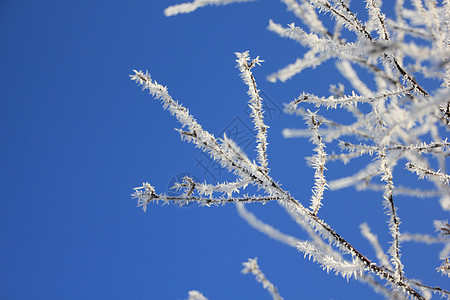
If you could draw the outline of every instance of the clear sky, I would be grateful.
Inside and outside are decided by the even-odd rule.
[[[186,105],[203,126],[214,134],[243,130],[242,146],[254,158],[250,118],[248,114],[246,89],[235,66],[234,52],[249,50],[252,56],[259,56],[266,61],[254,71],[260,88],[271,109],[266,118],[269,126],[269,165],[273,177],[305,204],[309,202],[313,171],[305,165],[304,156],[312,154],[312,146],[305,140],[284,140],[280,131],[286,127],[303,127],[304,121],[300,118],[279,116],[280,108],[304,90],[326,97],[329,85],[347,81],[338,76],[331,63],[314,70],[308,70],[287,83],[272,84],[264,80],[266,76],[296,59],[305,50],[292,41],[284,40],[265,29],[269,19],[285,24],[298,21],[277,1],[268,1],[204,8],[192,14],[167,18],[163,14],[164,8],[180,1],[120,1],[90,0],[68,1],[45,0],[39,1],[0,1],[0,104],[0,163],[1,167],[0,236],[0,299],[11,300],[34,299],[186,299],[188,290],[197,289],[210,299],[270,299],[269,295],[250,275],[241,275],[242,261],[258,256],[261,268],[286,299],[382,299],[367,286],[328,274],[295,250],[271,240],[248,226],[238,215],[233,205],[212,208],[151,205],[145,214],[130,196],[132,189],[145,181],[151,182],[159,192],[165,192],[178,175],[188,173],[203,181],[214,182],[234,179],[219,170],[192,145],[180,141],[176,122],[161,106],[129,79],[133,69],[148,70],[154,79],[167,86],[172,96]],[[374,252],[361,237],[358,226],[365,220],[376,230],[386,250],[389,240],[380,195],[373,193],[354,193],[352,188],[337,192],[327,192],[322,214],[329,224],[373,259]],[[408,275],[422,279],[427,283],[448,286],[448,281],[436,274],[438,246],[407,246],[402,248]],[[402,198],[399,204],[401,221],[413,232],[435,232],[429,220],[447,218],[435,200]],[[302,238],[306,236],[282,210],[273,204],[254,205],[249,208],[277,228]],[[326,174],[330,178],[351,173],[354,168],[337,165]],[[412,213],[422,211],[420,218]]]

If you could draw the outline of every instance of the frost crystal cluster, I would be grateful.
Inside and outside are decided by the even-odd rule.
[[[390,299],[429,299],[435,294],[450,299],[450,292],[444,288],[408,277],[401,256],[401,243],[408,241],[430,244],[441,244],[443,250],[438,254],[442,264],[432,267],[443,276],[450,277],[450,226],[447,220],[435,220],[437,235],[402,232],[401,215],[395,204],[397,195],[437,199],[443,211],[450,211],[450,179],[446,165],[450,151],[450,144],[446,138],[450,125],[450,0],[397,0],[395,4],[395,18],[387,18],[383,12],[381,0],[365,0],[368,18],[360,19],[347,0],[280,0],[304,25],[281,24],[268,20],[268,29],[281,37],[290,39],[306,48],[304,55],[267,77],[270,82],[286,81],[307,68],[314,68],[329,60],[334,60],[338,71],[350,82],[352,92],[346,94],[343,85],[331,86],[329,95],[321,96],[299,90],[298,97],[285,104],[285,113],[301,116],[306,122],[305,128],[285,128],[282,133],[287,138],[308,137],[313,145],[315,155],[306,159],[315,172],[310,203],[304,203],[305,195],[291,195],[270,175],[267,140],[268,128],[264,121],[263,100],[251,70],[263,62],[259,57],[251,58],[249,52],[236,53],[237,68],[248,90],[251,118],[254,125],[257,159],[252,161],[236,142],[226,136],[217,137],[204,129],[182,104],[172,98],[166,87],[156,82],[147,72],[135,71],[131,78],[148,91],[179,121],[181,138],[196,145],[234,175],[236,181],[212,184],[197,182],[187,176],[175,186],[184,193],[178,197],[158,193],[149,182],[135,189],[133,195],[144,210],[153,202],[196,203],[207,206],[234,202],[240,215],[248,224],[274,239],[293,247],[327,271],[371,285],[375,291]],[[352,186],[359,190],[371,190],[380,193],[380,201],[384,205],[391,243],[386,252],[366,222],[360,225],[361,233],[374,250],[376,259],[371,259],[355,247],[320,216],[320,209],[326,205],[324,194],[326,190],[335,190]],[[263,222],[245,208],[245,203],[256,202],[263,203],[275,200],[308,234],[311,239],[301,240],[286,234]],[[332,161],[341,161],[346,164],[360,156],[371,156],[372,160],[350,176],[328,181],[326,164]],[[249,0],[196,0],[167,8],[164,13],[168,16],[191,12],[206,5],[224,5]],[[274,285],[268,280],[259,268],[255,258],[244,263],[244,273],[252,273],[274,299],[282,299]],[[420,180],[428,180],[434,188],[424,190],[411,185],[395,185],[394,169],[406,169]],[[353,116],[351,121],[343,124],[318,113],[320,108],[331,110],[344,110]],[[372,77],[376,87],[369,87],[357,72],[364,68]],[[248,196],[242,192],[249,186],[256,186],[261,193]],[[207,299],[199,291],[190,291],[188,299]],[[327,145],[339,145],[340,152],[326,153]],[[334,24],[327,27],[321,20],[324,15],[332,18]]]

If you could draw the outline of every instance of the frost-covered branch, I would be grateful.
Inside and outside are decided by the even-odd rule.
[[[215,160],[219,161],[222,166],[242,178],[249,179],[262,188],[267,188],[269,192],[274,195],[279,195],[280,189],[273,188],[275,184],[271,178],[267,175],[267,170],[263,167],[268,165],[265,159],[265,151],[266,147],[265,138],[265,125],[260,122],[257,125],[264,134],[257,137],[261,142],[258,148],[261,159],[262,166],[258,166],[249,160],[237,146],[234,142],[231,142],[224,137],[221,145],[215,137],[207,131],[203,129],[199,123],[189,113],[187,109],[172,98],[165,87],[152,80],[149,74],[136,70],[134,75],[130,75],[131,79],[143,86],[143,89],[148,89],[156,99],[160,99],[163,104],[163,108],[169,110],[170,113],[176,117],[183,127],[187,127],[188,131],[181,129],[178,130],[184,140],[191,142],[208,154]],[[262,111],[260,116],[256,116],[257,120],[262,120]],[[257,58],[253,63],[260,62]],[[261,167],[264,172],[259,171]],[[251,77],[246,79],[251,81]]]
[[[274,239],[293,247],[297,248],[304,256],[309,258],[321,265],[324,270],[331,271],[344,277],[349,277],[359,275],[364,268],[360,262],[356,261],[347,261],[341,258],[340,255],[336,256],[336,253],[329,252],[330,250],[325,246],[320,244],[316,245],[314,242],[302,241],[294,237],[285,234],[258,219],[255,215],[246,210],[242,203],[237,203],[237,206],[239,214],[247,223],[259,231]]]
[[[311,0],[312,3],[317,6],[320,10],[328,12],[334,17],[338,20],[349,30],[354,32],[358,35],[371,41],[373,40],[370,34],[362,23],[350,9],[346,3],[342,0],[330,2],[325,0]]]
[[[410,172],[416,173],[419,177],[419,179],[421,179],[429,177],[433,177],[439,179],[443,184],[448,185],[450,180],[450,175],[444,174],[439,170],[438,171],[434,171],[427,168],[421,167],[413,163],[407,163],[406,165],[406,169],[412,171]]]
[[[270,20],[267,28],[281,37],[292,39],[306,48],[306,52],[294,62],[267,77],[270,82],[286,81],[308,68],[315,68],[332,59],[336,60],[335,66],[355,91],[345,92],[344,84],[333,81],[328,95],[320,96],[305,91],[285,106],[285,113],[301,116],[307,120],[307,128],[286,128],[282,133],[284,137],[308,137],[314,146],[315,155],[307,158],[308,164],[314,168],[314,186],[309,209],[303,202],[304,196],[295,197],[281,186],[268,172],[267,143],[267,126],[264,121],[263,101],[251,69],[262,61],[258,58],[250,59],[249,52],[237,53],[237,66],[248,89],[251,117],[256,133],[256,162],[251,160],[235,141],[225,135],[217,138],[201,126],[183,105],[172,99],[166,88],[152,79],[148,73],[136,71],[131,77],[151,93],[182,125],[178,130],[182,139],[193,143],[236,177],[231,182],[200,183],[187,176],[174,185],[181,193],[180,197],[157,193],[148,182],[135,189],[133,196],[144,211],[151,202],[174,202],[181,205],[194,202],[202,206],[236,203],[240,215],[251,226],[270,237],[297,249],[304,255],[311,258],[325,270],[369,283],[376,290],[393,299],[402,299],[408,296],[415,299],[428,299],[432,292],[449,297],[448,291],[407,278],[400,253],[400,244],[404,242],[441,243],[444,249],[439,254],[443,264],[436,269],[444,275],[450,274],[450,247],[448,239],[450,228],[447,221],[435,222],[443,236],[435,237],[425,234],[399,233],[400,217],[394,202],[395,195],[426,198],[429,202],[438,197],[442,208],[450,211],[450,193],[447,166],[450,148],[444,131],[450,123],[450,68],[449,31],[450,1],[444,0],[440,6],[433,0],[412,0],[412,9],[401,0],[395,3],[396,20],[386,18],[380,0],[366,0],[367,20],[361,19],[346,0],[280,0],[304,24],[302,28],[292,23],[285,27]],[[353,186],[358,190],[382,191],[392,242],[387,255],[367,224],[361,224],[361,232],[374,249],[379,264],[369,259],[317,214],[323,202],[325,189],[335,190]],[[276,201],[309,236],[310,240],[301,240],[286,234],[265,223],[244,208],[245,203],[263,203]],[[394,170],[401,160],[408,160],[407,169],[430,181],[435,186],[426,190],[411,184],[394,186]],[[358,166],[358,171],[327,181],[324,176],[325,164],[330,168],[331,162],[347,164],[364,155],[377,155],[377,159]],[[247,0],[196,0],[192,2],[171,6],[164,11],[167,16],[191,12],[201,7],[251,1]],[[255,259],[244,263],[246,273],[251,271],[276,300],[281,298],[275,288],[260,271]],[[309,111],[308,105],[323,108],[344,109],[348,117],[342,118]],[[334,22],[331,28],[319,18],[319,12],[330,14]],[[250,196],[243,194],[248,186],[257,188],[259,194]],[[194,299],[204,299],[202,294],[192,290]],[[423,78],[440,81],[435,87]],[[372,76],[373,82],[366,80],[368,75]]]
[[[324,175],[326,159],[327,155],[324,149],[325,147],[320,134],[317,128],[321,125],[322,121],[316,114],[309,111],[305,116],[306,121],[309,128],[312,132],[312,136],[310,140],[316,146],[314,150],[317,154],[313,157],[311,161],[311,165],[315,171],[314,177],[315,179],[314,187],[312,193],[310,209],[315,216],[317,214],[319,209],[322,205],[323,194],[326,189],[328,185]]]
[[[449,258],[445,258],[442,264],[437,269],[442,275],[446,275],[446,276],[450,277],[450,262]]]
[[[429,244],[444,243],[450,243],[450,237],[437,237],[425,234],[417,234],[419,233],[414,234],[405,232],[400,235],[399,240],[401,242],[417,242],[426,244],[431,245]]]
[[[249,105],[252,111],[251,116],[257,133],[256,137],[257,143],[257,154],[260,165],[266,173],[268,172],[267,151],[267,130],[268,126],[264,124],[264,121],[262,107],[262,100],[259,94],[259,90],[257,88],[256,81],[250,69],[264,61],[257,57],[250,61],[249,52],[247,51],[242,53],[236,52],[237,60],[237,66],[240,70],[242,79],[249,86],[248,94],[250,97]]]
[[[380,39],[385,40],[389,40],[389,35],[386,27],[385,20],[385,15],[381,12],[380,8],[381,4],[381,0],[368,0],[367,3],[366,7],[368,10],[369,16],[370,18],[367,25],[365,26],[372,26],[377,29],[376,30]]]
[[[320,20],[314,8],[308,0],[281,0],[287,7],[288,10],[293,12],[297,18],[298,17],[304,23],[313,31],[317,33],[322,35],[329,34],[328,30],[326,28]]]
[[[448,222],[448,221],[435,220],[434,223],[434,225],[437,231],[439,231],[441,235],[445,236],[449,236],[450,238],[450,225]]]
[[[278,80],[284,82],[290,79],[301,72],[305,69],[310,68],[314,68],[324,62],[330,58],[330,54],[325,54],[319,53],[315,50],[310,50],[302,58],[298,58],[295,62],[284,67],[276,72],[271,74],[267,76],[267,80],[271,82],[275,82]]]
[[[288,109],[294,109],[302,102],[314,104],[317,107],[323,106],[327,108],[331,108],[335,109],[338,107],[342,107],[346,105],[355,105],[358,103],[370,103],[378,100],[406,94],[412,90],[412,88],[407,88],[394,91],[386,91],[382,92],[370,97],[363,96],[354,94],[347,96],[336,98],[332,96],[326,98],[307,93],[303,93],[294,100],[288,104]]]
[[[226,182],[214,184],[203,183],[197,182],[195,188],[199,195],[211,196],[215,193],[221,193],[230,197],[234,193],[239,194],[240,190],[245,188],[252,182],[246,180],[238,179],[237,181],[231,182]]]
[[[218,6],[221,5],[227,5],[233,3],[248,2],[257,1],[255,0],[195,0],[192,2],[188,2],[175,5],[168,7],[164,10],[164,14],[167,16],[173,16],[179,14],[186,13],[190,13],[202,7],[214,5]]]
[[[266,278],[264,274],[260,269],[257,262],[257,258],[253,258],[255,259],[248,259],[248,261],[243,263],[244,268],[242,271],[243,274],[252,273],[255,277],[256,280],[263,285],[263,288],[267,289],[271,295],[273,300],[283,300],[275,286]]]
[[[393,194],[394,196],[399,195],[403,195],[412,197],[423,198],[438,197],[442,192],[438,190],[429,190],[414,188],[399,185],[394,189]],[[384,185],[364,182],[355,186],[357,190],[361,191],[366,190],[376,191],[381,192],[379,191],[384,191],[385,187]]]
[[[397,214],[397,209],[394,204],[393,195],[394,186],[393,183],[393,178],[391,166],[387,164],[385,149],[384,149],[378,153],[381,162],[380,166],[380,170],[382,174],[382,181],[386,182],[386,188],[383,197],[385,201],[384,205],[388,208],[388,215],[390,216],[389,225],[390,232],[393,238],[392,244],[389,250],[391,257],[392,263],[395,268],[395,280],[400,282],[403,281],[403,265],[400,257],[400,253],[399,236],[400,236],[399,229],[400,221]]]
[[[368,223],[364,223],[360,225],[361,232],[364,237],[368,240],[375,251],[377,258],[381,264],[382,265],[387,268],[392,268],[391,264],[387,255],[384,251],[379,243],[378,238],[376,235],[371,232],[369,226],[366,224]]]
[[[292,236],[283,233],[276,229],[272,226],[265,223],[260,220],[253,214],[246,209],[243,203],[237,201],[236,206],[239,214],[249,225],[273,239],[295,248],[300,241],[300,240]]]
[[[384,148],[388,151],[415,151],[421,154],[426,153],[432,153],[448,155],[450,143],[446,139],[441,142],[435,142],[429,143],[423,142],[418,145],[391,145]],[[339,144],[340,148],[343,149],[354,152],[357,152],[359,155],[368,154],[372,156],[375,152],[380,150],[380,148],[375,146],[370,146],[361,144],[359,145],[352,144],[348,142],[340,141]]]
[[[191,202],[196,203],[202,206],[221,205],[228,203],[246,202],[247,203],[258,202],[265,203],[271,201],[278,201],[282,199],[277,197],[263,196],[249,196],[229,198],[205,198],[194,196],[190,193],[179,196],[171,196],[163,194],[156,194],[154,188],[148,183],[144,183],[141,187],[134,188],[134,192],[131,197],[138,199],[138,207],[142,207],[143,211],[146,211],[148,205],[152,202],[158,203],[160,201],[166,204],[170,202],[174,202],[182,206]],[[190,186],[187,190],[193,190]]]
[[[325,0],[312,0],[313,3],[323,10],[329,12],[336,18],[341,21],[346,28],[357,34],[359,38],[368,42],[366,44],[370,47],[380,48],[380,58],[391,64],[400,74],[403,78],[410,82],[414,89],[416,89],[424,95],[430,95],[400,64],[396,58],[386,53],[386,48],[389,48],[387,44],[378,42],[371,36],[366,27],[351,10],[344,0],[333,1],[333,4]],[[372,0],[372,4],[369,4],[369,14],[376,15],[379,21],[379,29],[384,40],[388,40],[387,33],[384,22],[384,16],[379,13],[375,4]]]
[[[269,22],[268,30],[269,30],[277,34],[281,37],[289,38],[295,41],[317,53],[321,53],[321,56],[336,57],[340,56],[342,58],[352,59],[357,48],[357,44],[349,43],[345,44],[333,39],[328,36],[321,37],[314,33],[307,33],[302,28],[295,26],[295,23],[288,24],[288,27],[284,27],[271,20]]]

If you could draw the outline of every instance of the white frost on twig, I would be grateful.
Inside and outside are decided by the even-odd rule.
[[[253,258],[255,259],[248,259],[248,261],[243,263],[244,269],[242,269],[242,273],[244,274],[251,273],[254,275],[256,280],[263,285],[263,288],[267,289],[271,295],[273,300],[283,300],[283,298],[279,295],[278,291],[274,285],[266,278],[264,274],[260,269],[257,262],[257,258]]]
[[[195,0],[192,2],[188,2],[175,5],[167,7],[164,11],[165,16],[172,16],[184,13],[190,13],[202,7],[214,5],[218,6],[221,5],[227,5],[233,3],[248,2],[257,1],[255,0]]]

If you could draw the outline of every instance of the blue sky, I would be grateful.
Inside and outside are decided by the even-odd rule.
[[[303,157],[312,154],[312,146],[305,140],[284,140],[280,131],[286,127],[303,126],[303,120],[295,117],[281,117],[277,110],[304,90],[327,96],[329,84],[346,83],[329,64],[314,70],[308,70],[285,84],[271,84],[264,79],[268,74],[295,60],[304,49],[265,30],[270,18],[284,25],[297,20],[280,3],[267,1],[202,9],[192,14],[166,18],[162,9],[179,1],[18,1],[0,2],[0,66],[1,103],[0,116],[1,159],[0,244],[0,299],[185,299],[189,290],[198,289],[211,299],[270,299],[269,294],[249,275],[241,275],[241,263],[249,258],[258,257],[260,266],[286,299],[377,299],[382,298],[362,284],[327,274],[295,250],[271,240],[248,226],[238,216],[234,206],[206,208],[151,205],[144,214],[130,196],[133,188],[148,180],[161,192],[167,191],[172,179],[186,172],[207,182],[230,180],[234,177],[201,166],[209,163],[193,145],[181,142],[178,133],[173,130],[178,124],[161,106],[129,79],[133,69],[148,70],[157,81],[168,86],[171,95],[186,105],[204,127],[216,135],[234,128],[252,128],[246,110],[247,94],[235,65],[234,52],[247,50],[267,61],[254,72],[260,88],[273,110],[267,121],[270,127],[269,163],[273,177],[305,203],[309,200],[313,171],[305,165]],[[372,193],[355,193],[349,189],[327,194],[329,200],[322,210],[328,223],[370,257],[374,257],[373,251],[361,237],[358,227],[365,220],[377,231],[386,248],[389,242],[380,195]],[[437,247],[404,245],[404,263],[421,260],[405,270],[411,276],[445,287],[445,281],[430,266],[438,266]],[[430,222],[424,223],[413,213],[420,210],[424,219],[446,218],[435,201],[404,198],[399,204],[400,216],[410,231],[434,233]],[[305,236],[275,204],[249,207],[257,214],[280,229],[300,237]],[[339,173],[351,174],[352,168],[330,168],[328,176],[335,179]],[[253,144],[248,143],[245,150],[254,158]]]

